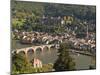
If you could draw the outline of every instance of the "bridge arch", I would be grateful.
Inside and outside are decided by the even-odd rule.
[[[15,52],[20,55],[24,55],[28,53],[23,50],[20,50]]]
[[[36,51],[32,48],[30,48],[27,50],[27,54],[30,53],[28,54],[33,53]]]
[[[34,50],[31,46],[31,48],[28,48],[27,51],[27,57],[30,62],[33,57],[34,55]]]
[[[53,45],[48,45],[48,48],[50,49],[55,46]]]
[[[41,46],[34,48],[36,53],[40,53],[43,52],[43,47],[39,47]]]
[[[27,49],[27,54],[29,52],[33,52],[34,53],[35,52],[34,48],[31,48]]]
[[[47,51],[50,50],[48,46],[43,46],[43,51]]]

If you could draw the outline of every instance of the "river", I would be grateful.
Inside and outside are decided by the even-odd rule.
[[[56,49],[52,48],[51,49],[50,51],[46,50],[42,53],[37,52],[35,55],[33,52],[29,52],[28,55],[28,57],[31,61],[33,58],[34,57],[35,57],[43,61],[41,62],[44,64],[50,63],[54,63],[58,57],[57,54],[58,54]],[[84,69],[89,69],[90,64],[91,65],[96,65],[92,63],[93,58],[90,56],[83,55],[79,54],[81,55],[77,54],[71,54],[72,58],[73,57],[76,64],[76,66],[75,66],[77,70]],[[23,44],[25,45],[19,43],[19,41],[17,40],[13,40],[12,43],[12,50],[16,49],[20,49],[21,48],[33,46],[34,45],[27,45]]]

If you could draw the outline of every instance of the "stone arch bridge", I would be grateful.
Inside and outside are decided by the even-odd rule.
[[[25,54],[29,53],[27,52],[30,51],[30,50],[34,52],[34,53],[39,49],[40,49],[42,53],[44,50],[44,48],[48,48],[49,52],[51,48],[52,47],[56,46],[53,44],[49,44],[51,45],[42,45],[29,47],[25,48],[17,49],[11,53],[13,53],[16,52],[17,54],[21,52],[24,52]]]

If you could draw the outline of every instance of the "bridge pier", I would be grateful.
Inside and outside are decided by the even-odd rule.
[[[50,53],[51,51],[51,47],[48,47],[49,51]]]
[[[25,59],[26,63],[29,63],[28,57],[28,53],[26,52],[28,52],[26,48],[25,47],[24,53],[25,51]]]

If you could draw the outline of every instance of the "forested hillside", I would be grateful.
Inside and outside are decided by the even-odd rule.
[[[85,23],[86,24],[89,24],[89,29],[90,27],[89,31],[95,31],[95,24],[96,20],[95,22],[96,16],[96,8],[95,6],[77,5],[63,4],[47,3],[31,2],[12,1],[11,12],[12,10],[12,28],[15,29],[22,30],[33,31],[31,30],[36,31],[42,31],[46,32],[48,28],[48,32],[62,32],[62,30],[66,31],[66,28],[71,27],[69,26],[73,27],[71,29],[75,30],[75,27],[80,28],[78,29],[82,29],[80,31],[84,30],[86,27]],[[65,23],[68,21],[68,17],[72,17],[72,18],[71,22]],[[65,21],[64,26],[63,24],[61,28],[61,23],[63,19]],[[70,24],[70,26],[68,25]]]

